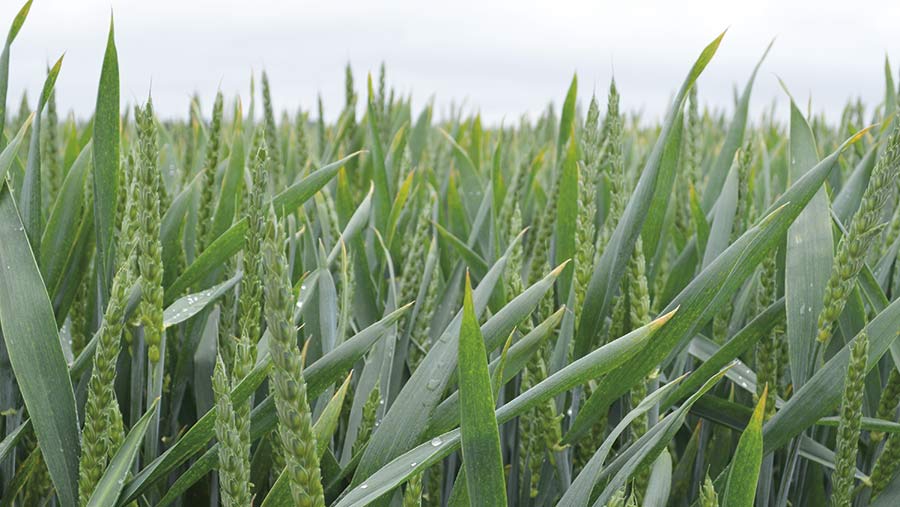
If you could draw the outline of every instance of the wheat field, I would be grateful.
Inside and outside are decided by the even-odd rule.
[[[285,111],[274,104],[266,72],[249,74],[250,95],[186,100],[183,117],[162,120],[154,111],[152,94],[132,105],[121,99],[115,29],[111,22],[92,116],[78,119],[55,100],[57,75],[93,71],[67,68],[62,57],[49,67],[40,96],[8,97],[10,61],[32,5],[29,0],[11,22],[0,64],[0,506],[361,506],[406,507],[579,506],[609,507],[900,506],[900,126],[895,72],[885,60],[883,100],[872,105],[849,99],[840,118],[811,113],[784,91],[789,117],[750,114],[751,91],[769,48],[747,73],[729,111],[706,107],[697,80],[726,39],[724,32],[696,53],[660,122],[631,112],[629,92],[612,81],[603,93],[580,92],[577,79],[536,117],[493,126],[462,107],[441,118],[433,102],[413,111],[411,97],[393,89],[385,65],[362,81],[347,66],[344,108],[336,121],[325,121],[321,101],[317,109]]]

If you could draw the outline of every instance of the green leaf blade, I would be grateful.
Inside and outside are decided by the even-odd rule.
[[[68,505],[76,505],[80,435],[73,388],[59,339],[53,310],[10,190],[5,184],[0,191],[0,322],[10,361],[53,481],[62,503]]]
[[[468,477],[478,478],[466,482],[469,498],[491,505],[506,505],[506,489],[498,428],[494,413],[494,400],[483,337],[475,314],[470,280],[467,276],[462,321],[459,335],[458,364],[460,388],[460,421],[463,462]]]

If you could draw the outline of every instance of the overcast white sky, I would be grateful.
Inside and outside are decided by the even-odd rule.
[[[870,104],[882,100],[884,85],[883,66],[886,53],[893,59],[895,74],[900,62],[900,0],[880,0],[865,2],[743,0],[618,1],[597,0],[428,2],[420,0],[360,1],[194,0],[35,0],[31,13],[12,49],[9,106],[15,112],[22,89],[27,87],[34,101],[48,62],[67,52],[57,86],[59,106],[85,116],[93,110],[110,9],[114,9],[123,102],[145,97],[152,79],[154,102],[161,115],[185,115],[190,92],[197,90],[207,106],[218,87],[228,94],[241,93],[246,105],[251,70],[267,69],[277,108],[314,107],[317,92],[322,92],[327,116],[335,117],[343,101],[344,63],[351,62],[360,91],[367,72],[377,73],[379,62],[386,60],[389,80],[402,93],[412,92],[416,109],[434,94],[440,110],[455,99],[481,111],[488,122],[513,121],[523,113],[538,113],[550,100],[560,103],[573,72],[579,73],[579,98],[584,105],[594,89],[603,95],[614,69],[626,109],[642,109],[649,117],[659,117],[699,51],[723,29],[729,28],[721,48],[699,82],[701,98],[712,106],[731,107],[733,84],[743,85],[754,64],[773,37],[777,40],[759,75],[752,102],[756,113],[777,99],[784,113],[786,101],[775,76],[782,77],[798,101],[812,99],[813,107],[837,115],[847,97],[860,96]],[[22,0],[1,0],[0,33],[4,34]]]

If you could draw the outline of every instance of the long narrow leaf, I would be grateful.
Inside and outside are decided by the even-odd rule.
[[[0,322],[10,361],[52,479],[62,502],[67,505],[75,505],[77,498],[77,484],[80,440],[73,388],[58,335],[55,316],[15,203],[9,188],[4,185],[0,190]]]
[[[468,477],[478,478],[466,482],[469,498],[492,505],[504,505],[506,501],[506,488],[497,422],[494,413],[494,401],[483,338],[475,314],[470,280],[467,275],[463,307],[463,315],[459,337],[458,359],[460,391],[460,422],[463,463]]]

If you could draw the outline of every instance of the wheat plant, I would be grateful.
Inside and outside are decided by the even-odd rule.
[[[29,0],[10,23],[0,68],[0,506],[494,506],[891,506],[900,504],[900,136],[896,76],[886,61],[883,99],[872,105],[849,99],[840,118],[803,113],[786,93],[787,116],[750,114],[751,94],[764,54],[728,110],[710,108],[696,82],[724,40],[720,35],[687,62],[663,120],[634,114],[641,99],[611,79],[603,95],[585,94],[574,76],[560,103],[514,123],[492,124],[467,107],[443,116],[434,101],[415,107],[408,94],[395,91],[386,64],[363,80],[335,61],[345,80],[342,111],[327,111],[321,97],[298,97],[304,107],[288,112],[277,102],[278,81],[250,74],[243,98],[210,89],[211,104],[189,89],[183,118],[159,118],[152,97],[132,105],[120,97],[118,36],[110,23],[93,113],[81,119],[55,93],[60,73],[92,72],[54,61],[37,96],[6,97],[21,30],[28,30]]]

